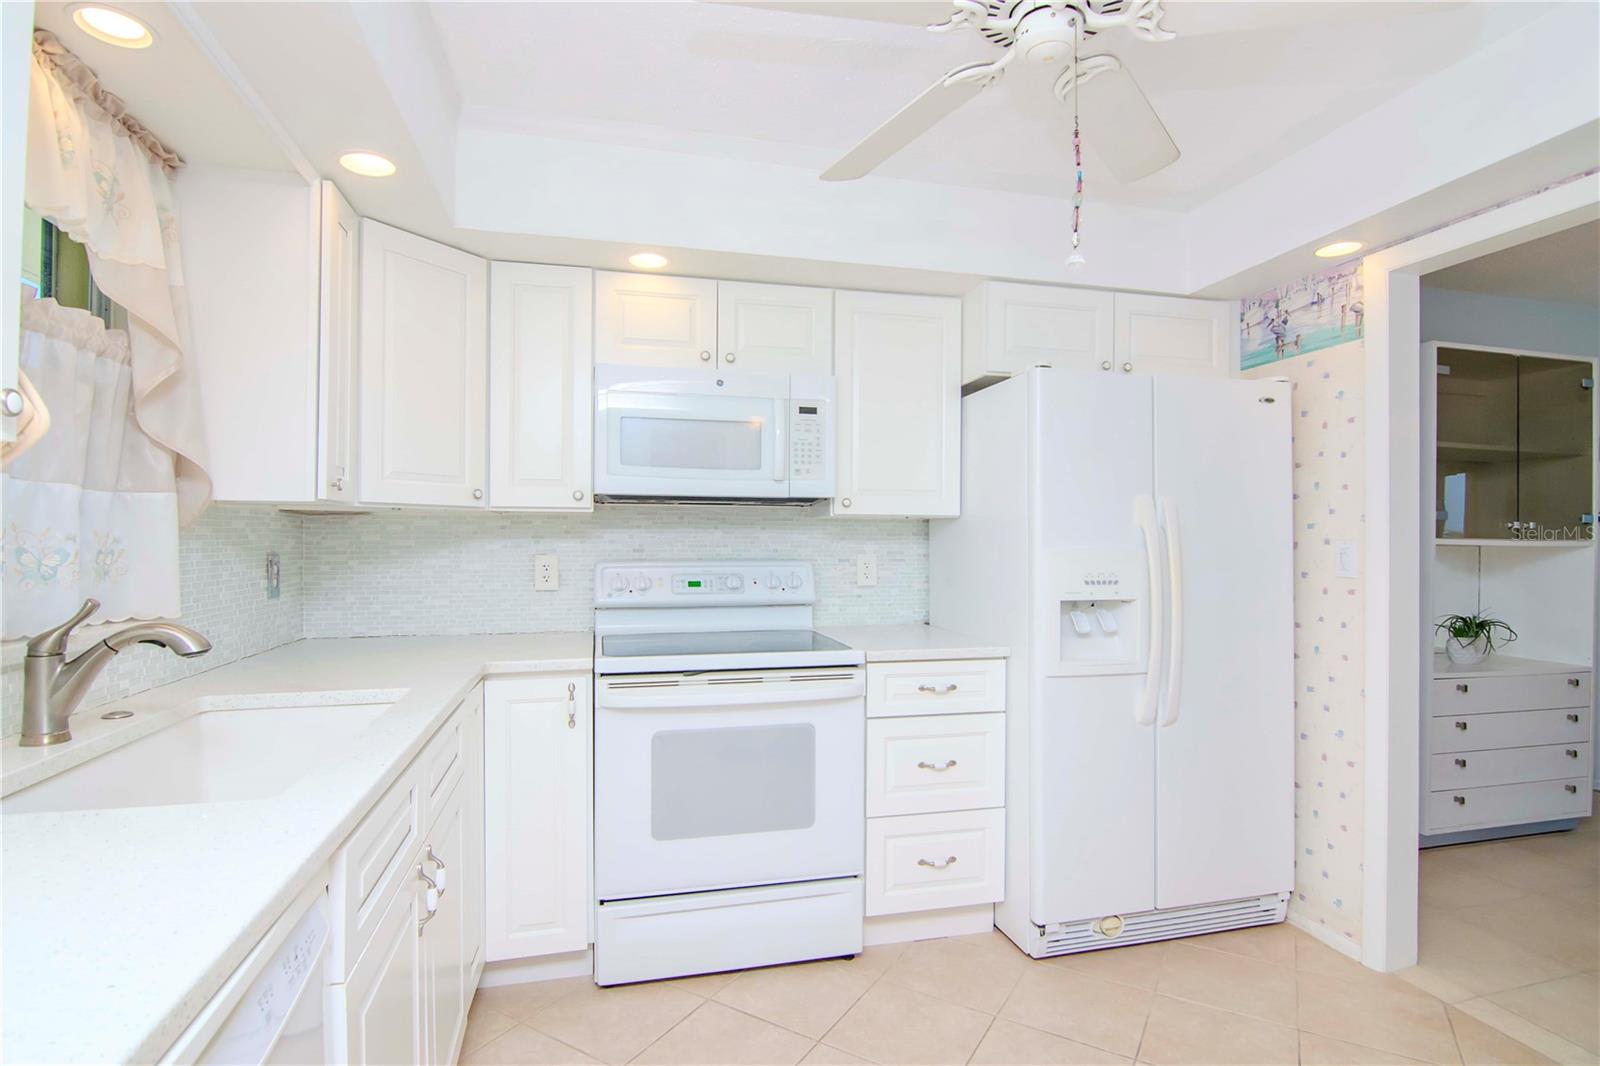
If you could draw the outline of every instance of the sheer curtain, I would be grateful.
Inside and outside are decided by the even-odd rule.
[[[95,285],[127,312],[128,330],[107,330],[93,316],[43,300],[24,308],[22,370],[45,408],[49,428],[26,450],[7,453],[4,481],[4,638],[36,632],[68,615],[89,594],[103,601],[99,620],[176,615],[178,611],[177,535],[179,527],[199,515],[211,498],[195,364],[188,354],[187,310],[179,252],[178,221],[170,179],[183,160],[128,113],[122,100],[101,88],[94,73],[47,31],[35,31],[30,85],[25,198],[28,206],[86,247]]]

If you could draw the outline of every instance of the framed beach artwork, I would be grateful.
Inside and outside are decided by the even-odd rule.
[[[1360,260],[1317,274],[1303,277],[1241,302],[1240,325],[1241,369],[1248,369],[1362,338],[1364,310]]]

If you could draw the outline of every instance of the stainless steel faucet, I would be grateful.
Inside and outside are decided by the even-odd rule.
[[[212,646],[204,636],[183,626],[165,622],[138,623],[115,632],[69,661],[64,658],[71,631],[91,616],[101,605],[90,597],[70,620],[33,638],[27,644],[24,666],[23,717],[20,746],[46,746],[71,740],[68,723],[93,681],[116,654],[137,642],[158,645],[186,658],[207,653]]]

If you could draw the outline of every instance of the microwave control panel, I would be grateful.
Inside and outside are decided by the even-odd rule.
[[[814,400],[792,400],[790,408],[790,480],[821,481],[826,475],[826,449],[825,442],[826,420],[824,416],[825,407],[822,402]]]

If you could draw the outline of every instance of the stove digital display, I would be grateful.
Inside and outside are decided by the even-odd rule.
[[[697,579],[690,579],[686,581],[686,586],[690,588],[702,588],[702,581]]]

